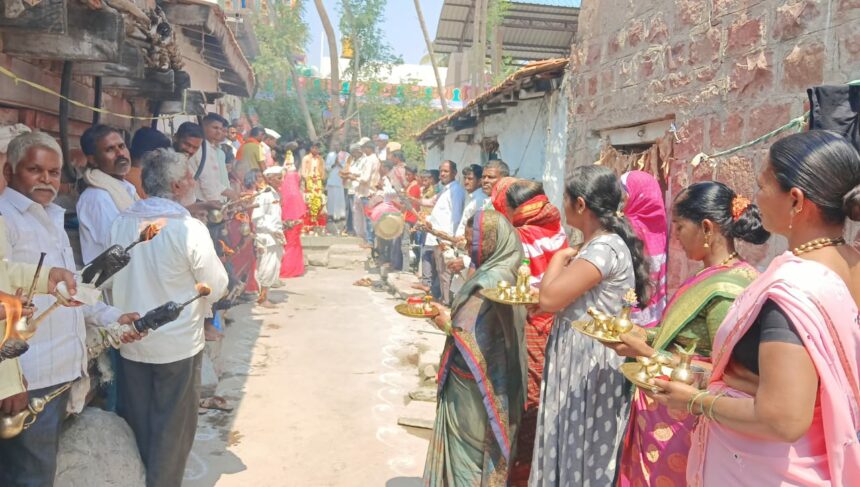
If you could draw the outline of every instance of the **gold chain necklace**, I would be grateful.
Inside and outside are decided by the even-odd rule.
[[[792,253],[796,256],[798,256],[811,251],[832,246],[840,246],[845,244],[845,241],[843,237],[839,237],[835,238],[821,238],[813,240],[799,246],[792,250]]]
[[[718,264],[717,263],[717,267],[721,267],[726,265],[733,260],[739,257],[738,251],[734,251],[736,252],[733,252],[725,259]]]

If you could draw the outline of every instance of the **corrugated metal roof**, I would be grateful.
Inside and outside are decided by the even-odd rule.
[[[503,55],[511,57],[515,60],[536,60],[568,56],[578,24],[579,8],[579,0],[523,0],[510,3],[501,25],[503,42]],[[471,46],[473,30],[474,0],[444,0],[434,42],[434,50],[441,53],[460,52]]]
[[[472,117],[474,110],[492,102],[500,96],[513,92],[521,87],[523,83],[536,79],[560,78],[564,75],[564,71],[570,60],[566,58],[548,59],[531,63],[518,70],[496,86],[486,91],[470,101],[461,109],[440,118],[431,123],[416,136],[417,141],[443,137],[447,132],[448,126],[459,119]]]

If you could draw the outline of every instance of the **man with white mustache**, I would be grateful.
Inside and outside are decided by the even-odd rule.
[[[80,195],[76,207],[80,231],[80,240],[83,264],[87,264],[109,247],[111,226],[119,214],[133,204],[138,198],[135,186],[125,179],[131,168],[131,158],[122,133],[116,128],[105,125],[95,125],[85,131],[81,137],[81,148],[87,158],[87,165],[83,175],[86,188]]]
[[[77,307],[60,307],[44,320],[28,343],[30,349],[19,358],[30,397],[43,397],[65,384],[84,378],[48,404],[29,428],[14,438],[0,441],[0,486],[33,485],[53,486],[60,429],[66,411],[79,412],[89,386],[87,375],[87,354],[85,344],[85,323],[102,326],[115,322],[128,324],[138,317],[137,313],[125,314],[102,303]],[[9,185],[0,198],[0,210],[5,220],[8,245],[7,257],[12,261],[37,263],[42,251],[46,254],[44,264],[46,268],[61,267],[73,272],[76,268],[70,243],[64,228],[64,209],[53,202],[59,190],[62,164],[61,149],[55,140],[45,133],[33,132],[17,136],[9,145],[6,164],[3,173]],[[50,296],[37,296],[32,300],[37,309],[45,310],[56,300]]]

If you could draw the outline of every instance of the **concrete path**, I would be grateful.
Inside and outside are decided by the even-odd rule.
[[[273,293],[273,299],[284,301],[274,310],[253,309],[248,304],[231,311],[235,322],[227,329],[223,352],[224,371],[218,392],[236,408],[230,413],[210,411],[200,417],[194,449],[187,465],[185,487],[233,486],[252,487],[283,486],[371,486],[402,487],[419,485],[430,431],[397,426],[398,416],[433,416],[434,403],[410,402],[407,393],[418,386],[417,357],[428,349],[441,348],[442,338],[427,321],[406,319],[392,310],[397,301],[388,294],[352,286],[353,281],[365,276],[364,271],[311,268],[303,278],[288,280],[286,287]]]

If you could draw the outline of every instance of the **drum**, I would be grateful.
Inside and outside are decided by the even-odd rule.
[[[374,222],[373,226],[376,237],[385,240],[393,240],[401,236],[404,230],[405,222],[403,215],[399,212],[389,212],[382,215]]]

